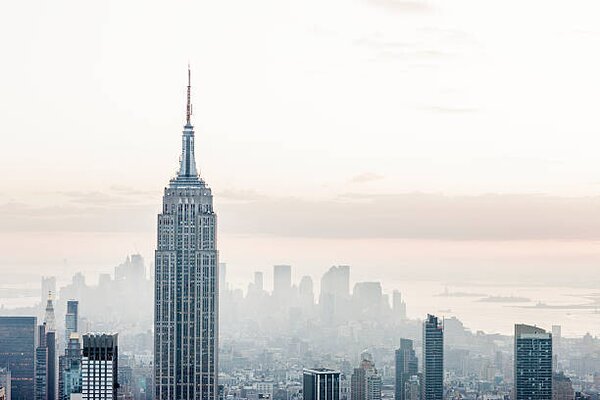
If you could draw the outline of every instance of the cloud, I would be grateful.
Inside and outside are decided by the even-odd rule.
[[[370,172],[366,172],[352,177],[350,180],[351,183],[366,183],[383,179],[383,176],[380,175],[375,173]]]
[[[332,198],[321,200],[284,196],[269,196],[251,191],[230,190],[216,195],[215,200],[221,234],[265,237],[296,238],[377,239],[494,240],[600,240],[600,197],[564,197],[528,194],[490,194],[475,196],[448,196],[441,194],[414,193],[379,195],[348,193]],[[155,201],[147,203],[107,203],[102,206],[90,206],[76,202],[65,205],[36,206],[20,202],[0,203],[0,232],[153,232],[160,207],[158,195]],[[370,178],[379,179],[376,175],[365,174],[354,177],[367,183]]]
[[[368,0],[368,3],[372,4],[372,5],[384,8],[390,11],[405,13],[403,12],[422,13],[428,13],[434,10],[432,6],[427,1],[423,0]]]
[[[390,238],[456,240],[534,240],[538,239],[585,240],[600,238],[600,197],[573,198],[526,194],[518,195],[508,195],[492,194],[476,196],[451,196],[415,193],[382,195],[369,195],[350,193],[337,198],[321,201],[287,197],[271,198],[239,204],[222,204],[218,207],[222,231],[235,234],[315,238]]]

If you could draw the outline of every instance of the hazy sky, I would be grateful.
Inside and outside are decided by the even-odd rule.
[[[299,267],[297,274],[318,272],[337,262],[355,265],[357,277],[401,277],[458,266],[473,275],[487,268],[581,268],[591,273],[600,264],[600,120],[598,116],[600,85],[600,5],[597,1],[243,0],[167,2],[8,1],[0,6],[0,172],[0,267],[17,275],[109,268],[136,250],[153,259],[156,214],[160,208],[162,189],[176,170],[184,117],[187,62],[192,63],[194,116],[197,137],[197,157],[203,176],[213,189],[220,220],[220,255],[244,280],[254,269],[285,261]]]

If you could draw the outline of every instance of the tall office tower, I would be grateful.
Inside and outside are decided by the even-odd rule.
[[[514,349],[514,382],[515,386],[514,393],[516,400],[539,400],[552,398],[552,335],[544,330],[538,327],[521,324],[515,324]]]
[[[312,369],[303,369],[303,400],[339,400],[340,394],[340,372],[338,371],[326,368],[316,368]]]
[[[57,379],[58,375],[57,366],[57,355],[56,348],[57,350],[56,333],[56,321],[52,298],[52,293],[49,293],[45,313],[44,323],[45,327],[45,345],[47,349],[47,361],[46,366],[47,370],[46,383],[46,396],[47,400],[56,400],[57,392]]]
[[[82,391],[81,373],[82,353],[80,338],[78,333],[71,333],[65,353],[65,354],[59,357],[59,400],[70,400],[72,394],[81,393]]]
[[[284,299],[288,298],[290,294],[291,290],[291,265],[275,265],[273,268],[274,275],[273,276],[273,296],[277,298]]]
[[[134,283],[141,282],[146,279],[146,270],[143,257],[139,254],[133,254],[126,257],[125,262],[115,267],[115,280],[125,280]]]
[[[83,342],[81,368],[82,375],[82,400],[113,400],[117,398],[118,378],[118,334],[85,334],[83,337]]]
[[[333,266],[321,277],[321,285],[319,299],[319,306],[322,320],[329,323],[335,323],[345,319],[350,310],[350,299],[349,286],[350,266]]]
[[[444,387],[443,383],[444,375],[444,366],[443,362],[444,356],[443,324],[438,318],[429,314],[423,324],[423,353],[422,364],[423,378],[422,385],[423,397],[428,400],[443,400]]]
[[[78,332],[78,300],[67,300],[67,311],[65,317],[65,341],[68,346],[68,344],[72,333]]]
[[[3,387],[5,391],[5,399],[7,400],[11,400],[11,374],[10,370],[6,367],[0,367],[0,387]]]
[[[158,245],[155,255],[155,328],[154,336],[155,396],[155,400],[216,400],[218,395],[218,278],[217,226],[211,190],[198,175],[194,155],[194,131],[191,122],[191,87],[188,83],[187,122],[183,130],[182,151],[179,172],[164,191],[162,212],[158,217]]]
[[[382,378],[375,367],[372,355],[366,351],[361,354],[361,362],[359,367],[354,369],[354,371],[351,377],[351,400],[381,400]]]
[[[401,321],[406,319],[407,315],[406,314],[406,303],[403,301],[401,293],[397,290],[393,290],[393,297],[392,299],[394,316],[399,320]]]
[[[29,400],[34,399],[35,385],[35,363],[36,333],[37,317],[22,317],[0,316],[0,366],[10,370],[11,378],[11,400]]]
[[[405,394],[407,389],[407,382],[414,376],[418,375],[418,361],[413,346],[413,341],[411,340],[402,338],[400,341],[400,348],[396,350],[395,355],[395,400],[405,400],[406,398]]]
[[[359,282],[355,284],[353,291],[353,298],[352,298],[354,309],[360,316],[369,319],[376,319],[380,318],[383,306],[384,306],[384,299],[381,284],[380,282]]]
[[[313,281],[310,276],[303,276],[300,281],[298,288],[299,296],[301,304],[300,305],[306,310],[314,305],[314,298]]]
[[[553,372],[559,372],[560,368],[559,361],[559,357],[561,345],[561,336],[562,338],[561,329],[561,325],[552,325],[552,330],[553,352]]]
[[[46,324],[38,326],[38,346],[36,347],[35,358],[35,400],[47,400],[48,394],[48,387],[47,383],[48,373],[48,349],[46,341]]]
[[[264,284],[263,273],[257,270],[254,274],[254,289],[258,292],[262,292],[264,289]]]

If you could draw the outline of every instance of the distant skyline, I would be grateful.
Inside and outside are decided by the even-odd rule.
[[[247,280],[255,269],[265,270],[280,262],[294,265],[294,273],[318,275],[332,264],[353,264],[356,276],[375,279],[442,278],[446,267],[476,281],[486,268],[501,269],[510,281],[528,266],[526,275],[551,268],[559,279],[576,269],[591,278],[600,261],[600,176],[598,103],[600,30],[596,21],[600,5],[593,1],[576,2],[341,0],[292,2],[235,0],[223,2],[177,2],[167,7],[156,2],[124,4],[116,1],[95,3],[25,1],[11,5],[11,12],[0,13],[0,31],[6,61],[0,67],[0,168],[3,172],[0,199],[0,268],[10,268],[16,281],[21,275],[56,274],[110,269],[131,252],[141,252],[150,262],[156,242],[155,227],[164,183],[175,175],[185,111],[185,72],[189,61],[194,72],[194,118],[197,135],[197,158],[201,174],[208,177],[220,218],[220,258],[232,267],[232,279]]]

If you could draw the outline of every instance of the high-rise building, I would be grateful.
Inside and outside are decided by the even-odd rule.
[[[65,317],[65,341],[68,346],[71,334],[78,332],[78,300],[67,300],[67,309]]]
[[[47,400],[48,396],[48,349],[46,339],[46,324],[38,326],[38,346],[36,347],[35,358],[35,400]]]
[[[345,265],[333,266],[322,276],[319,299],[319,305],[322,321],[329,323],[336,323],[345,319],[350,309],[350,288],[349,283],[350,271],[350,267]]]
[[[313,369],[304,369],[303,374],[303,400],[339,400],[340,392],[340,372],[338,371],[326,368],[315,368]]]
[[[375,367],[372,355],[366,351],[361,354],[361,362],[359,367],[354,369],[354,371],[351,377],[351,400],[381,400],[382,378]]]
[[[285,299],[289,296],[291,289],[291,265],[275,265],[273,269],[273,296],[281,299]]]
[[[115,280],[125,280],[130,282],[134,284],[144,281],[146,278],[146,270],[143,257],[139,254],[135,254],[126,257],[125,262],[115,267]]]
[[[254,290],[258,292],[262,292],[264,289],[264,284],[263,273],[257,270],[254,274]]]
[[[4,388],[5,394],[5,400],[11,400],[11,373],[9,369],[5,367],[0,367],[0,387]]]
[[[81,373],[82,353],[80,338],[78,333],[71,333],[65,353],[65,354],[59,357],[59,400],[70,400],[72,394],[81,393],[82,391]]]
[[[194,152],[194,131],[191,121],[191,86],[188,82],[187,120],[183,132],[180,167],[177,175],[164,190],[162,213],[158,217],[158,243],[155,255],[155,353],[155,400],[161,400],[216,400],[218,395],[218,278],[217,226],[211,190],[199,176],[196,166]]]
[[[398,320],[405,320],[407,316],[406,313],[406,303],[403,301],[401,292],[397,291],[399,290],[393,290],[392,304],[394,315]]]
[[[538,327],[521,324],[515,324],[514,349],[514,398],[517,400],[535,400],[550,399],[552,395],[552,335],[544,330]]]
[[[412,376],[416,376],[418,373],[418,361],[413,346],[413,341],[408,339],[400,339],[400,348],[396,350],[395,355],[395,400],[405,400],[406,398],[405,394],[407,389],[407,383]]]
[[[57,363],[58,359],[57,357],[56,326],[56,321],[53,304],[53,293],[49,293],[45,313],[44,323],[45,329],[45,345],[47,349],[47,354],[46,367],[47,371],[46,378],[46,400],[56,400],[58,392],[57,389],[57,380],[58,376]]]
[[[83,337],[83,342],[81,368],[82,383],[82,400],[116,400],[117,396],[118,380],[118,334],[85,334]]]
[[[553,373],[552,394],[552,400],[574,400],[575,394],[572,383],[570,378],[564,375],[564,373]],[[553,338],[554,341],[554,335]]]
[[[436,317],[429,314],[423,324],[423,332],[422,385],[423,398],[430,400],[443,400],[444,392],[444,387],[443,383],[444,375],[444,356],[443,323]]]
[[[34,399],[35,385],[35,358],[37,317],[26,317],[0,316],[0,366],[10,370],[11,378],[11,400],[29,400]]]

